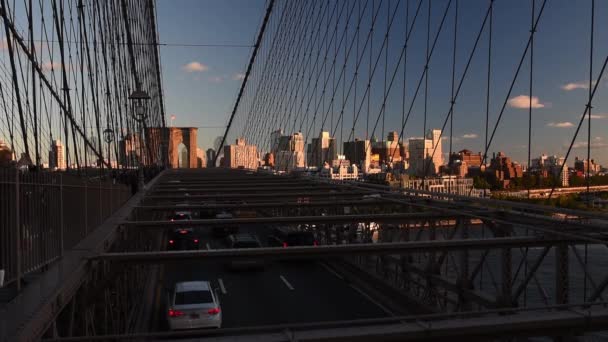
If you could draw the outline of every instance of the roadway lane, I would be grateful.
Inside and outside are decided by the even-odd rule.
[[[269,262],[263,271],[230,271],[220,264],[214,264],[198,261],[183,262],[166,264],[163,268],[163,288],[157,313],[158,331],[167,329],[165,316],[166,312],[166,290],[178,281],[199,280],[209,280],[219,293],[222,309],[224,328],[291,323],[297,323],[384,317],[389,314],[378,304],[319,262],[312,261]],[[222,239],[213,238],[208,234],[201,234],[202,247],[208,244],[213,249],[225,247]],[[263,227],[241,228],[241,232],[255,232],[264,245],[268,229]]]

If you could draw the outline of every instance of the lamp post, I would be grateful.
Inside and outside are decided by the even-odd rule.
[[[150,99],[150,97],[144,90],[137,89],[129,95],[129,99],[133,101],[134,105],[133,118],[138,122],[139,126],[139,144],[140,154],[138,162],[138,189],[142,190],[144,186],[144,178],[142,164],[144,153],[143,145],[144,143],[144,123],[147,118],[146,107],[145,109],[144,102]]]
[[[114,140],[114,133],[112,129],[108,128],[106,128],[103,132],[105,142],[107,143],[108,147],[108,164],[111,170],[112,167],[111,164],[111,150],[110,146],[111,144]]]

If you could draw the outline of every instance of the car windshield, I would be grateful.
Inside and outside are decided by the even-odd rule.
[[[287,238],[287,243],[290,245],[313,245],[314,243],[314,238],[312,234],[308,232],[300,232],[296,233],[290,233]]]
[[[206,291],[191,291],[177,292],[175,296],[175,301],[174,305],[185,305],[205,303],[212,303],[213,299],[210,291],[204,290]]]
[[[236,248],[255,248],[259,247],[259,244],[255,241],[238,241],[234,243],[233,247]]]

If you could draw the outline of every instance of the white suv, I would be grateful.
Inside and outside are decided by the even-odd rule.
[[[186,329],[209,328],[220,328],[222,323],[222,314],[218,296],[211,287],[209,281],[191,281],[176,283],[174,291],[168,298],[168,306],[167,319],[171,330]]]

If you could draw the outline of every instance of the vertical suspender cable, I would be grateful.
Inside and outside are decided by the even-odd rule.
[[[533,96],[533,62],[534,58],[533,54],[534,50],[534,36],[535,30],[534,26],[535,12],[535,0],[532,0],[531,17],[530,40],[530,60],[529,83],[529,106],[528,129],[528,143],[527,166],[527,171],[528,181],[526,185],[527,189],[527,193],[528,199],[530,196],[530,188],[533,184],[530,184],[531,178],[530,172],[531,162],[531,147],[532,143],[531,139],[532,133],[532,118]]]
[[[588,121],[587,152],[587,159],[586,182],[587,205],[591,207],[590,186],[590,174],[591,152],[591,124],[592,114],[591,116],[592,108],[592,100],[593,74],[593,63],[594,41],[594,26],[595,0],[591,0],[591,26],[590,35],[589,78],[589,85],[588,112],[587,117]]]
[[[251,57],[238,95],[225,132],[222,138],[220,145],[213,161],[213,165],[217,165],[217,159],[221,153],[221,149],[224,144],[226,140],[227,135],[230,129],[236,113],[248,79],[260,45],[261,40],[263,36],[271,13],[275,2],[275,0],[270,0],[265,15],[263,22],[255,44],[253,52]]]

